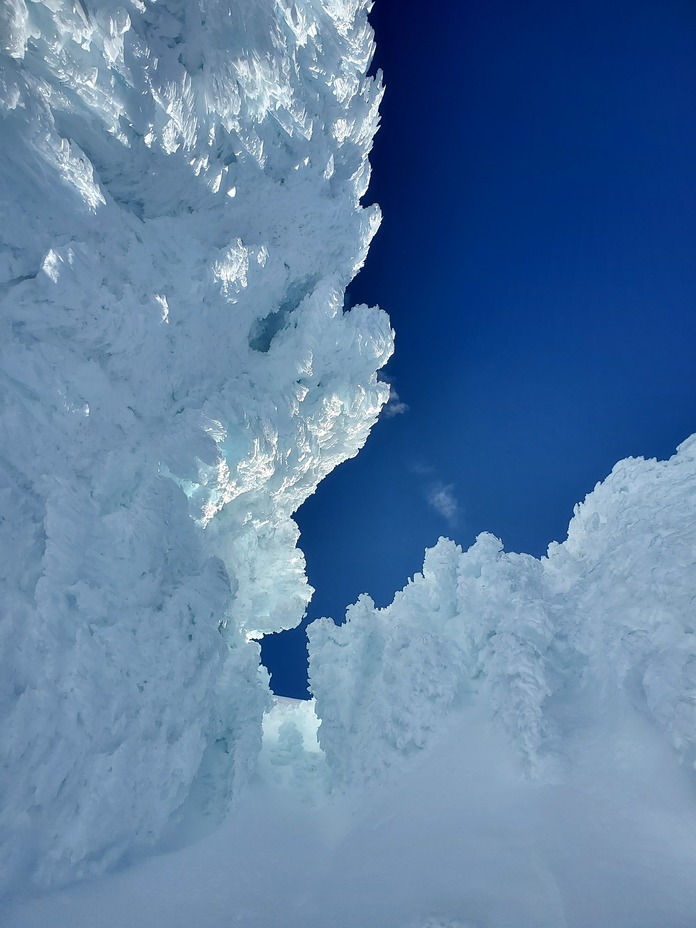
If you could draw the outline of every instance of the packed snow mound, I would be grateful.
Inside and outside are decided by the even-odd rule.
[[[0,561],[3,570],[0,626],[0,881],[11,885],[28,874],[41,887],[103,870],[139,844],[155,843],[187,803],[222,812],[256,760],[268,691],[254,636],[296,625],[310,596],[292,514],[331,469],[359,450],[389,393],[375,375],[392,352],[392,333],[385,313],[362,306],[343,312],[344,289],[361,265],[380,218],[378,208],[359,205],[369,179],[368,153],[377,126],[381,81],[365,77],[374,46],[363,0],[311,2],[276,0],[43,0],[5,0],[0,10],[0,383]]]
[[[424,746],[452,713],[476,706],[505,729],[531,775],[558,782],[579,759],[573,743],[579,732],[593,730],[611,714],[626,710],[651,720],[691,772],[696,762],[696,438],[692,436],[668,462],[630,458],[619,463],[575,511],[565,543],[551,545],[545,558],[505,552],[499,540],[484,533],[467,552],[445,538],[426,553],[422,574],[417,574],[386,609],[377,609],[368,595],[349,608],[344,626],[325,618],[309,626],[310,681],[320,722],[319,737],[335,786],[346,786],[378,776]]]

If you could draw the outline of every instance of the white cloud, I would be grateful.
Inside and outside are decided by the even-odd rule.
[[[431,475],[435,472],[435,468],[431,465],[425,464],[421,462],[416,462],[411,464],[409,469],[415,474],[420,475]]]
[[[429,489],[427,495],[427,500],[430,506],[447,520],[450,525],[454,524],[457,519],[459,506],[453,491],[453,486],[440,483],[435,483]]]
[[[408,405],[401,400],[397,391],[391,386],[389,399],[382,412],[382,415],[387,418],[406,413],[409,409]]]

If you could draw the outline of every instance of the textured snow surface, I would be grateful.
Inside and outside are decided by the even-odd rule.
[[[222,812],[256,760],[268,690],[253,635],[298,624],[310,595],[292,514],[326,473],[361,447],[389,391],[374,375],[393,349],[387,316],[363,306],[342,312],[344,289],[363,261],[380,212],[358,205],[369,178],[367,155],[377,123],[380,81],[364,78],[374,45],[363,2],[263,0],[44,0],[4,0],[0,9],[0,562],[3,571],[0,629],[0,882],[9,885],[28,874],[41,887],[102,870],[138,844],[156,842],[185,803]]]
[[[681,768],[653,725],[636,714],[610,713],[603,723],[575,737],[581,762],[554,784],[526,775],[516,750],[485,713],[469,707],[443,721],[426,750],[391,771],[387,782],[357,789],[353,795],[300,797],[285,786],[278,788],[276,771],[247,787],[243,799],[219,831],[179,851],[147,860],[120,872],[53,893],[0,906],[2,928],[224,928],[630,928],[693,928],[696,905],[696,807],[691,776]],[[314,757],[310,703],[298,708],[284,703],[272,711],[266,726],[265,759],[289,773],[292,766],[307,784],[307,763]],[[308,757],[297,749],[298,736],[306,739]]]

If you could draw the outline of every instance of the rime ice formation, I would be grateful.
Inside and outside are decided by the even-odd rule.
[[[0,881],[10,884],[30,872],[34,885],[45,886],[103,870],[137,845],[153,843],[186,808],[222,811],[256,761],[268,691],[252,636],[296,625],[310,596],[292,514],[327,472],[360,449],[389,392],[375,377],[393,349],[387,316],[362,305],[342,312],[344,289],[361,265],[379,221],[378,209],[359,205],[369,179],[368,153],[376,126],[381,81],[364,77],[374,48],[363,0],[295,3],[273,0],[5,0],[0,11],[0,305],[0,556],[3,570],[0,627]]]
[[[505,552],[497,539],[484,533],[467,552],[445,538],[427,552],[423,569],[385,609],[376,609],[367,595],[348,609],[346,623],[338,628],[327,618],[310,625],[310,681],[320,720],[319,739],[336,785],[372,778],[423,747],[449,714],[476,705],[504,728],[532,776],[561,780],[577,760],[572,743],[578,732],[603,723],[610,712],[633,711],[651,720],[692,774],[696,763],[696,440],[693,435],[669,461],[626,459],[576,508],[565,543],[551,545],[545,559]]]

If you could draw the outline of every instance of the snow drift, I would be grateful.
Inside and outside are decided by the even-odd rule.
[[[377,123],[380,80],[364,77],[374,46],[363,3],[201,2],[8,1],[2,6],[0,77],[0,305],[0,480],[2,588],[0,694],[0,873],[7,884],[28,871],[39,886],[103,870],[138,844],[155,842],[187,802],[220,815],[256,760],[268,690],[253,636],[298,624],[310,595],[292,514],[326,473],[361,447],[389,391],[374,375],[393,349],[387,316],[363,306],[342,312],[344,289],[363,261],[380,212],[359,206],[370,176],[367,156]]]

